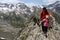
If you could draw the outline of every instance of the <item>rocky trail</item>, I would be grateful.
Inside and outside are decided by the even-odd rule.
[[[59,16],[54,13],[53,17],[54,16],[53,19],[54,20],[52,25],[53,25],[53,29],[50,30],[49,29],[47,35],[49,36],[46,38],[45,35],[43,34],[43,32],[42,32],[42,26],[40,25],[40,27],[36,24],[35,26],[33,21],[32,21],[30,23],[26,23],[26,25],[28,25],[28,26],[21,30],[20,28],[16,28],[12,26],[8,23],[6,21],[2,21],[0,20],[0,40],[3,40],[4,39],[4,40],[60,40],[60,24],[59,24],[60,22],[59,22],[59,19],[58,19],[59,17],[58,17]],[[56,17],[57,16],[57,17]]]
[[[48,35],[47,33],[48,37],[47,38],[45,37],[42,31],[41,24],[40,27],[37,25],[32,25],[35,23],[32,22],[28,24],[28,27],[27,27],[21,32],[19,38],[18,36],[17,40],[60,40],[60,35],[59,37],[60,33],[60,25],[56,22],[54,16],[53,19],[54,21],[52,25],[54,26],[53,29],[49,30],[48,31]]]

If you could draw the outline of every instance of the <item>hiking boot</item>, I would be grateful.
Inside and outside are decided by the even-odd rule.
[[[47,38],[47,34],[45,34],[46,39]]]
[[[47,35],[44,36],[47,38]]]

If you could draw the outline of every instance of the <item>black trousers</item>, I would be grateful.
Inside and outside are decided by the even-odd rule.
[[[42,26],[42,31],[46,34],[48,30],[48,27],[46,27]]]
[[[46,34],[48,30],[48,27],[44,26],[43,25],[44,22],[42,22],[42,31]]]

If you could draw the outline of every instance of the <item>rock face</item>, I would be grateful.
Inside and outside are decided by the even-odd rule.
[[[29,23],[28,26],[29,27],[24,28],[24,29],[20,34],[20,36],[16,39],[19,40],[60,40],[60,35],[59,37],[60,33],[59,31],[60,29],[60,25],[56,22],[54,16],[53,19],[54,21],[52,25],[53,25],[53,29],[49,30],[48,31],[48,37],[46,38],[43,33],[41,27],[42,26],[38,27],[36,24],[34,27],[33,22]]]

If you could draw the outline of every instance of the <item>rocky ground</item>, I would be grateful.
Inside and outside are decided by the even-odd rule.
[[[40,25],[40,27],[37,25],[33,25],[34,23],[33,22],[29,23],[28,27],[27,27],[21,32],[19,38],[18,36],[17,40],[60,40],[60,35],[59,37],[60,33],[60,23],[59,25],[57,21],[56,23],[54,16],[53,19],[54,21],[52,25],[53,25],[53,29],[49,30],[48,31],[48,37],[46,38],[43,33],[41,27]]]
[[[47,38],[45,37],[42,31],[42,26],[40,24],[40,28],[36,23],[36,25],[32,25],[35,23],[33,21],[29,23],[27,23],[28,26],[23,29],[14,27],[12,26],[8,23],[6,21],[0,20],[0,40],[4,39],[5,40],[60,40],[60,24],[58,23],[59,21],[58,22],[58,17],[56,18],[57,15],[54,14],[53,17],[54,15],[53,20],[54,20],[52,26],[53,24],[53,29],[49,30],[48,31],[48,35],[47,33],[48,37]],[[21,32],[21,30],[22,30],[22,31]]]

